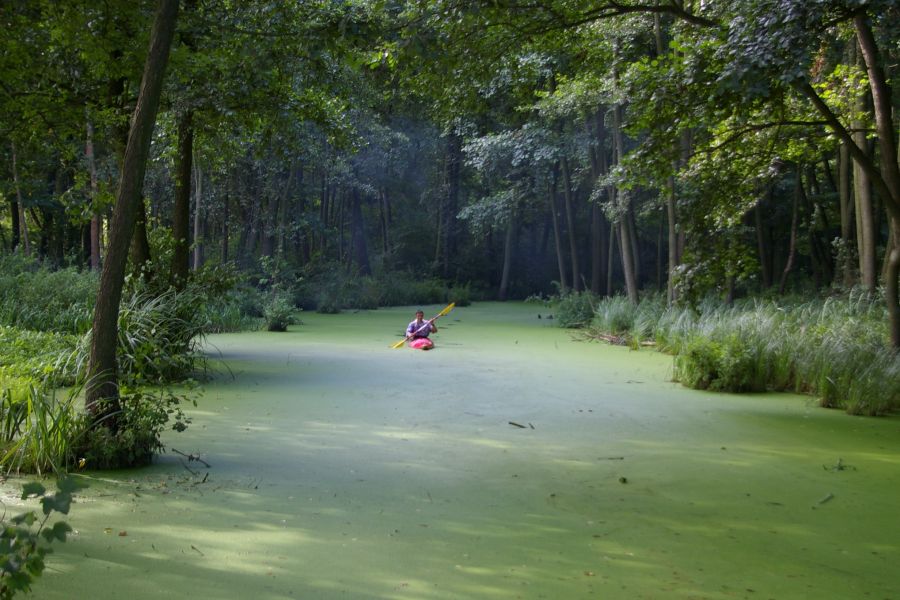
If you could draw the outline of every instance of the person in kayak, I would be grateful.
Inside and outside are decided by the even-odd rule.
[[[421,309],[415,312],[415,320],[410,322],[406,330],[406,337],[412,347],[425,349],[426,346],[430,348],[434,344],[428,338],[431,333],[437,332],[437,328],[433,322],[433,320],[429,321],[424,321],[424,313]]]

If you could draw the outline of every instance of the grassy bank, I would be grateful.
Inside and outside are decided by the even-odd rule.
[[[887,313],[882,300],[863,293],[851,292],[846,294],[810,300],[788,299],[747,299],[728,306],[710,300],[695,307],[668,307],[660,296],[645,297],[636,306],[623,297],[595,299],[585,293],[562,300],[556,309],[562,326],[583,326],[593,337],[606,337],[636,346],[644,342],[652,342],[661,350],[674,355],[674,378],[688,387],[730,392],[791,391],[814,395],[822,406],[841,408],[852,414],[879,415],[896,411],[900,406],[900,357],[888,349]]]

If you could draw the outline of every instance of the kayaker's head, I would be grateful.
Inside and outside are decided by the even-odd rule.
[[[424,311],[420,310],[417,310],[415,314],[416,318],[417,321],[421,321],[424,320]]]

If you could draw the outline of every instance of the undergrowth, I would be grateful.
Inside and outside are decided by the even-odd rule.
[[[710,299],[695,307],[667,307],[661,295],[648,296],[635,306],[622,296],[597,301],[590,329],[594,335],[609,334],[625,336],[633,346],[648,341],[656,344],[659,349],[674,355],[674,379],[692,388],[731,392],[789,391],[815,395],[822,406],[841,408],[852,414],[875,415],[890,413],[900,408],[900,356],[888,348],[887,313],[882,299],[858,291],[812,300],[790,299],[750,299],[727,306]]]

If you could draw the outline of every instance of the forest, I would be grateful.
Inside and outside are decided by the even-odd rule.
[[[657,348],[674,356],[675,379],[693,388],[721,391],[797,391],[854,414],[889,415],[900,407],[900,168],[896,82],[900,54],[900,7],[895,0],[324,0],[298,1],[166,0],[28,0],[0,5],[0,212],[1,462],[6,472],[62,473],[80,464],[100,468],[147,464],[161,448],[161,431],[188,427],[191,388],[208,367],[202,341],[208,334],[264,328],[282,332],[302,315],[403,306],[527,301],[586,339]]]
[[[798,389],[858,413],[884,414],[900,405],[896,351],[900,344],[900,176],[895,83],[900,9],[890,0],[619,1],[411,0],[279,2],[208,0],[31,2],[4,3],[0,86],[3,318],[5,380],[20,384],[45,377],[54,385],[83,385],[95,435],[120,435],[123,405],[147,394],[142,385],[183,380],[196,370],[198,341],[205,333],[253,327],[253,318],[283,330],[301,309],[323,312],[425,303],[528,299],[557,305],[560,324],[636,345],[652,337],[678,358],[683,380],[694,387],[735,390]],[[689,373],[707,359],[730,364],[749,356],[754,374],[747,379]],[[748,349],[747,312],[758,315],[751,337],[764,346],[782,330],[801,340],[764,359]],[[672,342],[675,314],[695,324],[688,341]],[[53,360],[33,359],[33,348],[58,348]],[[703,316],[733,323],[731,333],[703,322]],[[10,382],[3,393],[12,406],[18,388]],[[806,368],[793,359],[800,352],[818,366]],[[7,444],[20,434],[19,423],[7,427]],[[137,461],[109,455],[100,464]],[[706,343],[694,338],[706,326]]]

